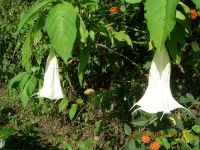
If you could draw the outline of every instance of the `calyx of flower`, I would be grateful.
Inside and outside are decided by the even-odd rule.
[[[45,71],[44,78],[43,86],[42,87],[39,91],[40,92],[36,93],[39,97],[43,97],[45,98],[52,99],[50,100],[56,99],[56,100],[64,98],[64,95],[61,87],[60,80],[59,69],[58,65],[58,61],[54,52],[52,51],[51,51],[47,59]]]
[[[151,64],[149,76],[148,86],[143,96],[138,102],[133,105],[131,109],[137,105],[141,106],[134,111],[134,112],[140,109],[146,112],[150,113],[154,113],[163,112],[163,114],[169,113],[173,110],[179,108],[185,108],[181,105],[173,98],[170,87],[170,82],[171,66],[169,57],[165,45],[163,45],[160,51],[158,50],[157,49],[155,53]]]

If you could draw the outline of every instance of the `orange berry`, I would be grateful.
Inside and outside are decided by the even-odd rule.
[[[155,141],[151,143],[150,146],[150,150],[159,150],[161,146],[160,145],[157,141]]]
[[[120,12],[120,7],[118,6],[114,6],[112,7],[108,10],[110,14],[115,14]]]
[[[198,11],[194,9],[191,9],[189,13],[188,14],[189,17],[193,20],[197,18],[198,16]]]
[[[141,138],[141,141],[145,144],[151,143],[150,142],[150,138],[148,134],[146,133],[144,133]]]

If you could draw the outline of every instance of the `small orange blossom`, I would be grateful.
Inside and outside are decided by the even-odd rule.
[[[150,146],[150,150],[159,150],[161,146],[160,145],[157,141],[155,141],[151,143]]]
[[[189,15],[189,17],[193,20],[197,18],[198,16],[198,11],[194,9],[191,9],[188,15]]]
[[[141,138],[141,141],[145,144],[146,144],[150,143],[150,139],[149,135],[145,132],[145,134],[144,132]]]
[[[114,6],[112,7],[108,10],[110,14],[115,14],[120,12],[120,7],[118,6]]]

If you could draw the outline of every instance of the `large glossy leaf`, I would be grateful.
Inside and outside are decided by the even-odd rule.
[[[145,4],[145,9],[146,11],[145,16],[147,20],[147,24],[150,34],[151,37],[157,49],[160,50],[165,41],[172,30],[173,29],[176,22],[175,21],[175,17],[176,7],[178,3],[179,0],[147,0]]]
[[[30,10],[23,15],[20,20],[17,31],[18,32],[30,18],[42,8],[51,2],[53,1],[51,0],[46,0],[44,1],[43,1],[39,3],[34,4],[30,9]]]
[[[68,59],[71,55],[71,53],[76,36],[77,29],[76,28],[76,20],[77,14],[75,9],[71,4],[67,2],[62,2],[64,3],[58,4],[51,9],[47,18],[47,20],[46,25],[48,34],[50,38],[50,40],[57,53],[58,54],[59,54],[64,61],[67,61]]]
[[[19,96],[21,100],[24,107],[26,107],[28,102],[29,101],[32,94],[36,86],[36,84],[37,80],[36,80],[35,76],[31,75],[29,79],[27,81],[23,89],[20,94],[20,96]]]

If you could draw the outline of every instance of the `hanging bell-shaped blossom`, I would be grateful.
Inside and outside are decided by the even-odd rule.
[[[173,98],[170,87],[170,80],[171,66],[169,57],[165,46],[164,44],[162,48],[159,52],[158,49],[155,53],[153,60],[151,64],[149,76],[148,86],[145,93],[141,99],[136,103],[133,105],[131,109],[136,105],[141,106],[133,112],[140,109],[142,110],[149,113],[154,113],[163,112],[163,114],[169,113],[173,110],[179,108],[185,108],[181,105]]]
[[[52,99],[50,100],[56,99],[56,100],[64,98],[64,94],[63,94],[60,82],[60,78],[58,65],[58,61],[55,54],[51,51],[47,59],[47,61],[45,71],[44,80],[42,88],[40,89],[38,93],[36,93],[39,97],[43,97],[45,98]]]

